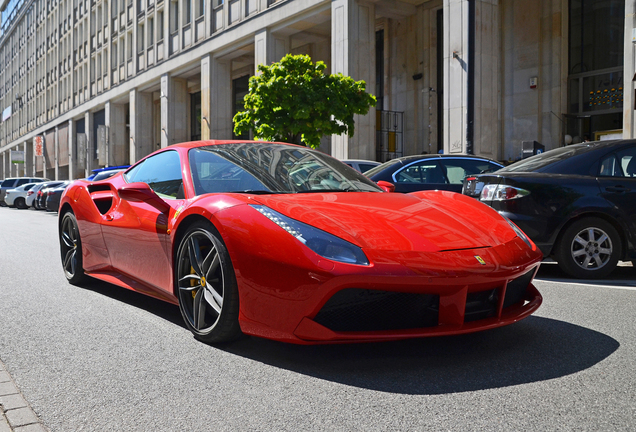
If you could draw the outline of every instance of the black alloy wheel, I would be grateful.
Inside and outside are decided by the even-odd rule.
[[[59,231],[61,258],[64,272],[67,279],[71,284],[78,285],[86,279],[83,268],[81,241],[77,221],[72,212],[67,212],[63,216]]]
[[[608,275],[614,270],[618,263],[621,251],[621,239],[616,229],[608,222],[602,219],[594,217],[588,217],[575,222],[565,230],[557,246],[556,254],[558,263],[563,271],[576,278],[588,279],[601,278]]]
[[[181,312],[186,325],[196,338],[207,343],[217,343],[230,341],[239,337],[241,333],[238,321],[239,305],[236,279],[228,252],[220,236],[210,223],[197,222],[189,228],[180,241],[175,260],[175,284]]]

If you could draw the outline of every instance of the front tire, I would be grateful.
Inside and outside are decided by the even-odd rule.
[[[610,274],[617,266],[621,250],[621,239],[616,229],[608,222],[599,218],[589,217],[575,222],[564,231],[557,248],[557,258],[560,268],[572,277],[586,279],[601,278]]]
[[[61,258],[64,272],[67,279],[72,285],[78,285],[85,281],[86,277],[84,273],[82,255],[81,240],[78,227],[77,220],[72,212],[67,212],[63,216],[59,231]]]
[[[217,343],[230,341],[239,337],[241,333],[238,321],[239,308],[238,291],[235,275],[228,252],[220,236],[210,223],[198,222],[189,227],[179,244],[175,264],[175,284],[181,312],[186,325],[196,338],[207,343]]]

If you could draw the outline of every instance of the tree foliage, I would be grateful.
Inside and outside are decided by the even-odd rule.
[[[257,139],[280,141],[302,144],[315,148],[319,146],[321,137],[325,135],[348,133],[352,137],[354,133],[354,114],[366,114],[376,102],[376,98],[365,91],[366,85],[364,81],[357,81],[340,73],[327,75],[323,73],[327,65],[319,60],[315,65],[309,56],[288,54],[281,61],[268,65],[258,65],[259,74],[249,79],[249,92],[244,99],[244,111],[237,113],[234,118],[234,131],[237,135],[252,130]]]

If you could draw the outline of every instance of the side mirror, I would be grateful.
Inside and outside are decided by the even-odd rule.
[[[120,197],[120,198],[133,202],[144,202],[154,207],[163,213],[169,212],[170,206],[151,189],[147,183],[141,182],[135,182],[120,187],[117,191]]]
[[[377,185],[386,192],[393,193],[391,192],[395,192],[395,185],[392,183],[385,181],[380,180],[380,181],[377,182]]]

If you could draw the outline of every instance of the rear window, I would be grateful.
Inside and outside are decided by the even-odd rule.
[[[519,161],[500,170],[499,173],[508,172],[539,172],[550,166],[566,160],[574,156],[589,152],[597,147],[592,144],[588,145],[584,144],[559,148]]]

